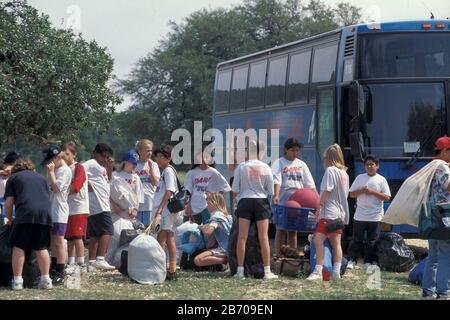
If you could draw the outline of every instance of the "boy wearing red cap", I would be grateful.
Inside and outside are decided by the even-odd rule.
[[[429,239],[429,259],[425,266],[422,282],[423,298],[428,300],[433,299],[446,300],[450,300],[450,240],[441,240]],[[440,164],[437,168],[432,181],[429,199],[430,203],[437,203],[450,202],[450,168],[448,164]],[[442,160],[448,163],[450,162],[450,137],[444,137],[438,138],[435,143],[436,157],[435,159]]]

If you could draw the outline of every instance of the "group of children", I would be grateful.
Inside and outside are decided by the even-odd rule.
[[[32,162],[20,158],[14,159],[5,189],[5,206],[9,223],[13,225],[10,244],[13,249],[13,289],[23,289],[22,270],[26,252],[36,250],[41,273],[40,288],[50,288],[54,285],[63,283],[66,271],[76,265],[90,269],[115,270],[104,258],[113,232],[113,215],[142,222],[146,227],[158,220],[161,227],[157,237],[159,243],[169,254],[169,265],[166,280],[175,278],[177,264],[175,229],[178,215],[170,212],[167,205],[172,196],[181,190],[176,171],[172,165],[172,146],[163,145],[153,152],[153,143],[145,138],[137,143],[135,149],[124,154],[118,171],[114,169],[113,150],[108,145],[101,143],[95,147],[91,159],[81,164],[76,161],[77,148],[75,143],[69,142],[60,147],[51,146],[44,150],[44,158],[42,165],[47,169],[47,180],[36,173]],[[273,204],[284,204],[296,190],[304,188],[316,189],[314,181],[306,163],[298,159],[302,145],[292,137],[285,142],[285,154],[270,167],[261,161],[265,146],[258,141],[249,141],[246,161],[238,165],[234,170],[232,187],[211,164],[211,158],[204,150],[196,156],[197,164],[186,174],[184,188],[190,192],[190,200],[184,211],[184,221],[195,222],[208,241],[208,250],[195,257],[194,263],[199,266],[227,264],[228,241],[232,221],[225,204],[224,193],[232,191],[238,201],[234,216],[238,219],[237,264],[236,278],[244,278],[244,260],[249,228],[252,221],[256,221],[264,268],[264,279],[278,278],[270,269],[271,258],[268,234],[269,222],[272,215],[271,198]],[[308,280],[321,279],[324,256],[323,241],[328,238],[333,248],[334,268],[333,277],[338,279],[342,257],[341,240],[342,228],[333,228],[337,220],[347,225],[349,221],[348,195],[357,199],[353,239],[349,251],[350,259],[349,268],[354,267],[364,242],[364,233],[367,232],[365,263],[375,262],[373,245],[379,233],[384,201],[389,200],[390,194],[385,178],[377,174],[378,160],[371,155],[365,159],[366,174],[358,176],[350,189],[342,151],[336,144],[329,147],[324,154],[325,173],[320,188],[320,205],[317,211],[318,226],[314,238],[317,254],[317,265]],[[139,204],[125,209],[110,199],[110,181],[114,179],[123,179],[129,184]],[[275,254],[279,253],[281,244],[286,238],[290,246],[297,247],[296,232],[278,229],[275,241]],[[84,259],[84,241],[87,235],[89,239],[89,260],[86,266]],[[15,219],[11,216],[15,205]],[[66,250],[64,238],[69,242]],[[49,248],[51,253],[51,262],[48,255]]]

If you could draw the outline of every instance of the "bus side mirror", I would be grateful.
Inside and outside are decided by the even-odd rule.
[[[356,117],[365,113],[366,105],[366,99],[364,91],[364,87],[357,82],[355,81],[350,84],[349,91],[349,104],[350,112],[349,112],[352,117]]]
[[[356,160],[360,160],[364,159],[365,155],[364,141],[363,136],[361,132],[352,132],[354,133],[350,133],[349,138],[351,153],[355,159]]]

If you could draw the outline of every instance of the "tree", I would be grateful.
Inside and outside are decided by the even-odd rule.
[[[216,65],[220,62],[285,43],[297,40],[331,30],[348,23],[357,23],[360,18],[359,9],[342,2],[334,9],[320,1],[314,0],[305,6],[298,0],[245,0],[243,4],[230,9],[204,10],[193,13],[180,24],[171,23],[172,30],[165,39],[161,41],[159,47],[137,62],[129,77],[118,82],[117,87],[120,93],[132,96],[134,103],[126,115],[130,118],[135,111],[138,115],[146,112],[156,117],[155,126],[150,125],[140,133],[144,136],[161,138],[161,132],[167,133],[166,140],[170,137],[170,132],[177,128],[186,128],[192,132],[194,120],[203,121],[205,129],[211,125],[211,109]],[[127,128],[128,131],[136,131],[136,128]]]
[[[0,143],[13,142],[20,138],[30,141],[42,143],[54,140],[67,139],[77,139],[79,133],[86,128],[93,127],[108,129],[115,106],[121,102],[121,98],[108,87],[108,82],[112,80],[113,60],[105,48],[100,47],[95,41],[89,42],[67,30],[56,29],[51,26],[48,16],[41,15],[24,1],[16,0],[0,4],[0,121],[2,128],[0,132]]]

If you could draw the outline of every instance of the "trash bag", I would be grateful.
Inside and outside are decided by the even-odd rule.
[[[142,232],[137,230],[123,229],[121,232],[120,236],[119,245],[120,247],[128,244],[132,242],[138,235],[142,233]]]
[[[146,234],[141,234],[130,243],[128,250],[128,274],[130,278],[141,284],[158,284],[164,282],[166,277],[166,254],[156,239]]]
[[[9,225],[4,225],[0,227],[0,263],[7,264],[11,264],[12,252],[12,250],[9,244],[10,235],[13,228]]]
[[[122,263],[121,256],[123,251],[127,251],[129,247],[129,244],[126,244],[118,248],[117,249],[114,253],[114,254],[110,262],[107,263],[109,263],[117,268],[120,268]]]
[[[258,236],[257,227],[256,223],[252,220],[249,230],[246,246],[246,250],[244,264],[244,272],[245,276],[252,276],[256,278],[264,278],[264,265],[262,259]],[[228,244],[228,261],[231,275],[236,274],[237,270],[237,260],[236,249],[238,237],[239,229],[238,219],[234,220],[230,233],[230,236]]]
[[[120,240],[121,234],[123,230],[130,230],[134,231],[133,225],[131,221],[128,219],[121,218],[121,217],[115,214],[112,214],[112,217],[114,232],[109,242],[107,252],[105,258],[108,263],[111,263],[117,249],[120,245]]]
[[[403,239],[399,234],[391,232],[386,233],[381,233],[380,237],[376,244],[376,250],[378,258],[378,262],[380,269],[384,271],[399,272],[405,272],[410,270],[413,266],[415,259],[414,254],[410,248],[406,244]]]
[[[425,266],[429,259],[428,256],[425,258],[418,264],[409,272],[408,281],[413,284],[415,284],[421,286],[422,284],[422,280],[425,267]]]

